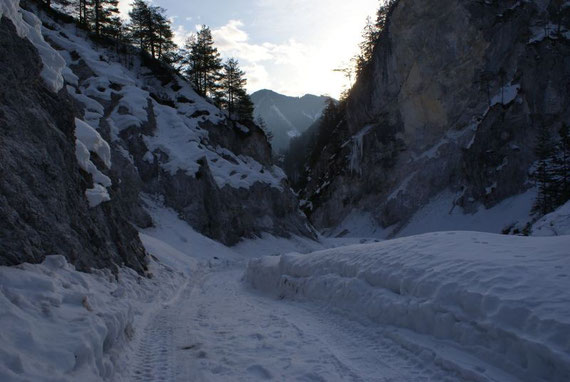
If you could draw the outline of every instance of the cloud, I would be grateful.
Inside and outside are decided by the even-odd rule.
[[[248,65],[244,65],[242,68],[246,74],[247,82],[247,87],[250,91],[254,91],[260,89],[270,87],[271,82],[269,74],[265,66],[255,63]]]
[[[189,31],[182,25],[177,25],[173,30],[173,40],[178,47],[184,47],[185,42],[188,37],[193,33]]]
[[[301,60],[305,53],[306,49],[304,45],[299,43],[292,39],[283,44],[274,44],[266,42],[259,44],[250,43],[248,33],[243,29],[244,23],[239,20],[230,20],[227,24],[219,28],[211,30],[217,47],[224,56],[232,57],[252,63],[258,63],[262,61],[273,61],[277,63],[291,63],[297,60]]]

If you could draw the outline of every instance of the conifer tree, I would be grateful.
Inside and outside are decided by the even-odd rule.
[[[131,37],[136,42],[140,49],[147,52],[154,58],[160,59],[169,62],[172,60],[176,46],[173,41],[173,33],[171,27],[171,23],[165,15],[166,11],[163,7],[151,6],[143,0],[135,0],[131,5],[131,11],[129,12],[130,22],[129,26]]]
[[[116,28],[118,23],[120,23],[118,16],[119,11],[118,8],[118,0],[91,0],[93,23],[93,30],[98,37],[103,34],[110,35],[113,33],[113,28]]]
[[[173,32],[171,28],[171,21],[166,18],[165,13],[165,9],[160,7],[152,7],[151,11],[153,14],[154,21],[156,25],[155,31],[156,35],[157,51],[157,58],[164,61],[170,61],[173,53],[176,49],[176,45],[173,41]]]
[[[543,215],[551,212],[554,208],[554,200],[553,193],[555,190],[552,168],[552,156],[554,147],[547,126],[542,126],[539,131],[538,141],[535,150],[535,154],[537,158],[537,166],[534,174],[534,178],[537,184],[538,190],[538,194],[533,207],[533,211]]]
[[[129,12],[129,16],[130,20],[129,27],[130,34],[132,39],[137,42],[138,46],[141,51],[146,49],[145,45],[147,32],[146,31],[146,22],[150,11],[148,5],[145,1],[141,0],[135,0],[131,5],[131,9]]]
[[[570,199],[570,127],[566,124],[559,130],[559,136],[560,140],[557,144],[553,160],[554,166],[554,172],[556,188],[556,203],[555,208],[563,204]]]
[[[77,5],[77,13],[80,25],[86,28],[88,27],[88,21],[91,17],[91,0],[77,0],[76,7]]]
[[[214,98],[218,98],[218,90],[217,85],[221,75],[222,63],[219,52],[215,46],[211,32],[207,26],[203,25],[201,29],[197,33],[194,39],[189,42],[189,56],[187,60],[188,66],[186,74],[197,93],[203,96]]]
[[[237,101],[235,107],[237,116],[239,121],[253,121],[254,105],[249,96],[244,89],[240,89],[237,93]]]
[[[245,74],[239,67],[238,60],[231,58],[224,63],[222,78],[221,76],[220,90],[222,94],[222,106],[226,108],[230,117],[231,118],[236,109],[236,107],[239,101],[239,97],[241,94],[245,94],[245,87],[246,83]]]

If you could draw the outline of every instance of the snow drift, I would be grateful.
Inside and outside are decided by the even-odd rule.
[[[155,263],[151,265],[156,277],[152,279],[143,278],[130,268],[121,268],[116,277],[109,270],[95,271],[90,274],[79,272],[61,256],[48,256],[42,264],[24,264],[14,267],[0,267],[0,325],[3,329],[0,333],[0,381],[82,381],[123,380],[123,371],[118,365],[124,365],[125,350],[136,334],[137,322],[148,313],[161,306],[160,302],[168,300],[181,285],[182,276],[171,269]]]
[[[469,366],[457,360],[446,366],[456,369],[464,376],[477,375],[477,380],[497,380],[493,369],[504,373],[498,380],[505,380],[505,375],[528,381],[570,381],[570,250],[570,236],[547,238],[531,238],[468,232],[440,232],[392,240],[374,244],[349,246],[316,252],[307,255],[291,254],[250,260],[245,277],[253,287],[288,298],[318,301],[379,324],[394,326],[394,333],[408,333],[395,336],[397,340],[438,361],[449,347],[452,354],[460,353],[492,365],[488,368]],[[440,347],[422,347],[414,336],[426,336],[440,342]]]

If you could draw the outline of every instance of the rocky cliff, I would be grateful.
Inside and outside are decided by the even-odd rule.
[[[0,104],[0,265],[9,265],[25,262],[40,262],[46,255],[63,254],[80,269],[111,267],[126,265],[140,272],[145,270],[145,252],[139,240],[137,232],[122,216],[119,201],[115,199],[103,204],[98,208],[90,208],[85,192],[92,184],[91,176],[80,168],[75,155],[75,131],[73,102],[64,89],[54,94],[41,77],[42,65],[37,49],[25,38],[19,36],[13,23],[6,16],[0,19]],[[117,173],[108,173],[115,180]]]
[[[293,234],[313,236],[282,171],[272,163],[270,147],[262,130],[252,123],[237,123],[193,91],[191,87],[170,68],[139,53],[132,48],[101,40],[96,41],[56,13],[37,10],[34,3],[22,2],[23,10],[15,0],[10,0],[1,6],[0,55],[0,127],[0,264],[16,264],[24,261],[39,262],[47,255],[62,254],[82,269],[128,265],[140,272],[144,271],[144,252],[135,227],[147,227],[153,224],[144,207],[144,198],[156,198],[175,210],[199,232],[227,244],[266,232],[282,236]]]
[[[490,208],[506,198],[520,193],[534,186],[528,176],[534,160],[537,131],[544,126],[555,136],[562,124],[570,122],[570,39],[569,25],[570,3],[562,1],[485,1],[445,0],[439,1],[399,0],[392,10],[385,31],[375,47],[371,63],[359,78],[347,99],[341,121],[332,131],[327,132],[331,137],[313,165],[304,194],[311,220],[318,228],[335,227],[354,210],[369,212],[380,226],[392,228],[392,234],[397,233],[418,209],[443,192],[452,194],[447,209],[462,208],[466,214],[483,207]]]

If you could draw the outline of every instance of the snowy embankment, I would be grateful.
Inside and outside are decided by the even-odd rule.
[[[316,301],[344,310],[350,315],[392,327],[391,335],[404,346],[464,376],[478,380],[493,380],[570,381],[570,250],[570,236],[547,238],[533,238],[470,232],[440,232],[392,240],[374,244],[357,245],[316,252],[306,255],[291,254],[250,260],[245,277],[254,287],[287,298]]]
[[[183,283],[182,275],[166,267],[151,262],[152,278],[145,278],[128,268],[121,268],[116,276],[107,271],[94,270],[91,274],[79,272],[61,256],[48,256],[42,264],[24,264],[14,267],[0,267],[0,360],[0,381],[81,381],[126,380],[124,364],[128,362],[129,349],[136,345],[137,331],[152,312],[161,307],[163,302],[173,297]]]
[[[532,236],[553,236],[570,235],[570,200],[562,206],[538,220],[532,227]]]

